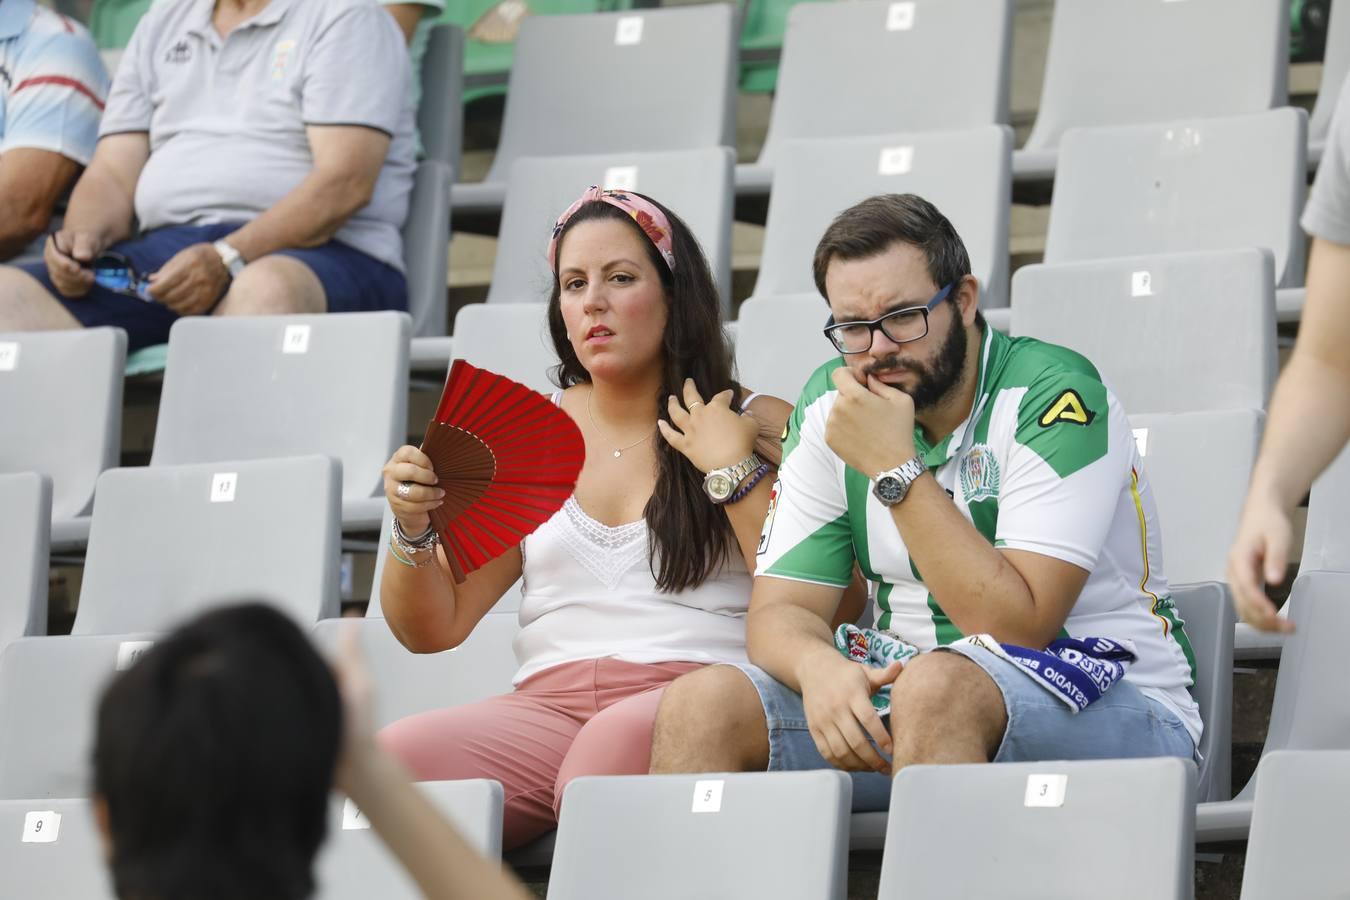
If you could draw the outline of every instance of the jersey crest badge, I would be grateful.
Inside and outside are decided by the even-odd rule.
[[[962,493],[967,505],[998,497],[1000,489],[1001,475],[998,462],[991,448],[985,444],[976,444],[961,460],[959,470],[959,479]]]

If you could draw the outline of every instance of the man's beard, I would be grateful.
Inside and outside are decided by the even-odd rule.
[[[916,382],[912,388],[899,387],[912,396],[916,412],[930,409],[942,401],[954,390],[962,376],[968,344],[968,339],[962,320],[958,315],[954,315],[947,335],[936,359],[931,366],[912,360],[904,360],[896,353],[870,363],[865,370],[865,374],[872,375],[897,371],[908,371],[916,375]]]

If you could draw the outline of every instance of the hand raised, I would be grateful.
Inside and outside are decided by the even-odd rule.
[[[671,396],[668,400],[669,423],[658,419],[657,426],[663,438],[686,457],[700,471],[706,473],[714,469],[736,465],[750,456],[759,433],[759,422],[749,413],[739,414],[730,408],[734,392],[730,389],[720,392],[705,403],[692,379],[685,379],[682,399]]]
[[[901,465],[915,455],[913,436],[915,417],[913,399],[906,393],[868,375],[866,385],[860,383],[854,373],[846,367],[840,367],[831,373],[838,393],[827,420],[825,434],[827,444],[846,464],[869,477]]]

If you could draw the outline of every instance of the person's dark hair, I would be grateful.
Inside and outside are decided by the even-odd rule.
[[[818,243],[813,260],[814,281],[821,296],[827,298],[826,274],[833,259],[848,261],[868,258],[881,254],[896,243],[905,243],[916,247],[924,253],[931,279],[939,289],[972,274],[967,249],[952,224],[932,203],[915,194],[884,194],[868,198],[841,212],[831,223]],[[982,314],[977,312],[977,323],[982,331],[986,325]],[[954,289],[947,300],[957,303],[957,293]]]
[[[313,894],[313,859],[326,834],[327,805],[341,740],[342,714],[338,690],[331,671],[297,626],[273,607],[252,603],[207,612],[159,641],[107,687],[99,704],[94,759],[95,790],[106,802],[111,840],[111,871],[116,894],[125,900],[236,900],[247,897],[299,900]]]
[[[668,208],[640,194],[663,211],[670,223],[675,267],[674,273],[631,216],[606,202],[596,201],[581,207],[569,220],[558,238],[558,259],[567,233],[580,222],[610,219],[626,223],[641,239],[652,265],[660,275],[667,302],[667,323],[663,341],[664,360],[662,384],[653,402],[659,417],[669,422],[666,400],[669,395],[682,396],[684,379],[692,378],[705,399],[729,388],[735,390],[733,409],[740,409],[740,386],[734,378],[730,348],[723,330],[718,289],[705,256],[688,226]],[[668,593],[698,587],[725,562],[736,537],[723,507],[710,503],[702,488],[703,476],[683,455],[657,436],[655,448],[658,464],[658,481],[643,514],[649,529],[649,557],[658,588]],[[561,287],[555,266],[548,308],[549,331],[560,362],[553,379],[563,389],[592,379],[577,357],[567,335],[560,307]]]

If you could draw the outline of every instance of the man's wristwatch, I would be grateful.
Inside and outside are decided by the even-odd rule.
[[[712,470],[706,474],[703,485],[705,492],[713,503],[722,504],[732,497],[738,487],[753,473],[761,467],[763,461],[753,452],[748,458],[732,466]]]
[[[227,269],[231,278],[235,278],[245,269],[246,263],[239,251],[229,244],[224,238],[215,242],[213,246]]]
[[[897,468],[879,473],[873,477],[872,493],[883,506],[892,507],[904,500],[913,482],[927,470],[922,457],[916,456]]]

